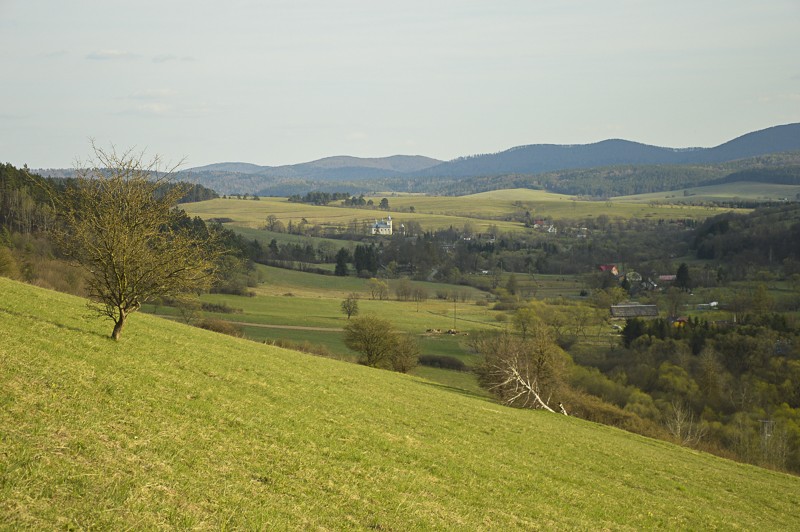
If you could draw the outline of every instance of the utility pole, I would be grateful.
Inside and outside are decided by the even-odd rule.
[[[457,313],[457,294],[453,293],[454,307],[454,321],[453,330],[456,331],[457,329],[456,325]]]

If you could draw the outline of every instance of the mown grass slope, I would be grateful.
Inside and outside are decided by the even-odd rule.
[[[214,334],[147,315],[134,315],[119,344],[108,340],[109,323],[88,318],[82,300],[0,279],[0,526],[7,529],[98,528],[384,529],[650,529],[655,528],[798,529],[799,478],[748,466],[564,416],[505,408],[421,379],[310,356]]]

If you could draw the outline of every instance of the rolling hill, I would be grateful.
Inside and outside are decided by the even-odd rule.
[[[800,149],[800,124],[787,124],[749,133],[713,148],[665,148],[619,139],[611,139],[584,145],[565,145],[543,144],[519,146],[498,153],[466,156],[445,162],[422,156],[398,155],[380,158],[361,158],[349,156],[336,156],[298,164],[278,166],[263,166],[242,162],[216,163],[179,172],[176,176],[179,180],[197,183],[223,194],[256,194],[264,196],[287,196],[315,190],[332,192],[345,190],[354,193],[385,191],[442,193],[460,195],[472,192],[524,186],[541,187],[540,181],[552,185],[553,181],[566,182],[576,175],[578,180],[591,180],[593,176],[622,171],[635,174],[641,192],[656,192],[670,189],[651,181],[653,166],[657,173],[684,174],[683,180],[687,186],[696,186],[711,178],[723,179],[732,171],[752,169],[740,166],[726,173],[726,167],[733,161],[754,160],[757,168],[762,165],[757,160],[777,154],[784,154],[796,163]],[[597,194],[584,185],[561,187],[557,185],[548,190],[573,194]],[[74,173],[70,170],[49,169],[36,171],[44,176],[69,177]],[[602,191],[599,195],[624,195],[636,193],[632,187],[621,190]],[[780,166],[774,160],[771,166]]]
[[[263,178],[338,180],[365,177],[393,177],[415,172],[441,163],[441,161],[421,156],[396,155],[382,158],[362,158],[347,156],[328,157],[311,162],[273,167],[269,166],[260,166],[247,163],[220,163],[189,169],[181,174],[202,176],[209,174],[235,174],[256,175]]]
[[[508,409],[479,398],[459,394],[425,380],[311,356],[210,333],[146,315],[134,315],[121,342],[107,340],[107,323],[87,318],[83,300],[0,278],[0,523],[7,529],[106,528],[285,529],[289,528],[406,530],[411,529],[737,529],[790,530],[799,528],[800,478],[752,467],[576,419],[537,411]]]
[[[419,171],[415,175],[435,177],[469,177],[508,174],[538,174],[557,170],[591,168],[619,165],[690,165],[719,163],[774,153],[800,150],[800,124],[788,124],[746,134],[716,147],[710,148],[689,148],[679,149],[651,146],[631,141],[615,139],[584,145],[532,145],[516,147],[499,153],[464,157]]]
[[[705,172],[708,166],[784,152],[800,151],[800,124],[788,124],[746,134],[714,148],[669,148],[652,146],[626,140],[612,139],[585,145],[558,145],[546,144],[519,146],[499,153],[462,157],[446,162],[420,156],[398,156],[368,159],[345,156],[331,157],[306,163],[274,167],[253,165],[246,163],[222,163],[195,168],[178,175],[183,179],[198,183],[223,193],[257,193],[263,195],[288,195],[315,190],[333,191],[346,189],[352,192],[389,191],[438,191],[445,187],[458,188],[463,180],[483,180],[485,185],[500,187],[503,183],[489,181],[496,176],[536,176],[549,173],[584,172],[589,169],[628,167],[668,167],[674,172]],[[466,183],[467,191],[479,191]],[[725,177],[718,172],[715,177]]]

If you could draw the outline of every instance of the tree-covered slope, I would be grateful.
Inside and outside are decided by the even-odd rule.
[[[780,152],[800,150],[800,124],[788,124],[746,134],[716,147],[680,149],[653,146],[625,140],[612,139],[586,145],[562,145],[542,144],[521,146],[497,153],[463,157],[416,172],[416,176],[445,177],[457,177],[461,178],[505,174],[538,174],[560,170],[569,170],[622,165],[690,165],[719,163]]]
[[[106,339],[106,323],[86,319],[86,308],[80,299],[0,279],[0,514],[0,523],[10,529],[95,528],[285,529],[289,528],[424,529],[685,528],[798,529],[799,478],[747,466],[572,418],[537,411],[514,410],[452,392],[419,379],[220,336],[145,315],[132,317],[126,337],[116,343]]]
[[[551,171],[536,175],[520,173],[467,178],[419,179],[409,188],[416,192],[457,195],[493,190],[515,188],[536,188],[564,194],[598,197],[613,197],[676,190],[689,187],[738,182],[755,182],[777,184],[800,184],[800,151],[757,156],[730,162],[709,164],[670,164],[646,165],[632,164]]]

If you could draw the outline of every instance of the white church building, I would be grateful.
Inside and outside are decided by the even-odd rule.
[[[372,227],[371,232],[372,235],[392,235],[393,230],[392,225],[392,220],[390,215],[384,220],[376,220],[375,223]]]

